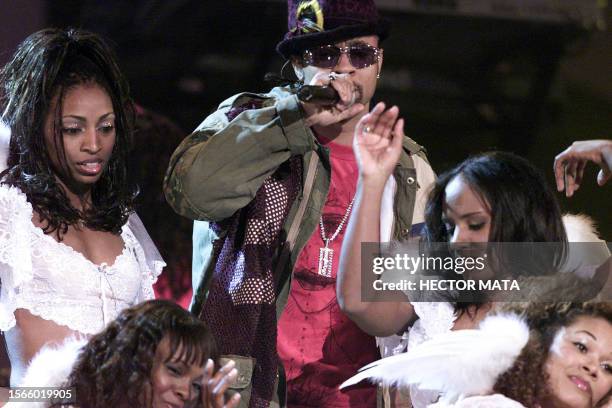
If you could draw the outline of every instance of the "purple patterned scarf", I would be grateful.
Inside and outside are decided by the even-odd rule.
[[[294,156],[278,168],[276,172],[265,181],[256,194],[254,200],[227,220],[211,225],[222,238],[215,242],[213,249],[216,262],[206,302],[199,316],[205,321],[214,333],[221,354],[233,354],[252,357],[256,360],[252,377],[252,390],[249,408],[267,408],[273,397],[276,375],[279,362],[276,350],[276,282],[280,281],[273,274],[275,270],[274,260],[278,254],[284,238],[280,233],[291,208],[302,187],[302,156]]]

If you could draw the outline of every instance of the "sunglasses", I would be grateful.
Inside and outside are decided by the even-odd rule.
[[[357,44],[346,47],[340,47],[333,45],[327,45],[305,50],[302,56],[303,64],[310,65],[321,68],[334,68],[338,63],[342,54],[347,54],[350,62],[353,67],[357,69],[366,68],[378,62],[379,58],[382,54],[382,49],[366,44]]]

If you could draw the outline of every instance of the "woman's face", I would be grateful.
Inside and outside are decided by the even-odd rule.
[[[612,390],[612,324],[602,318],[584,316],[579,318],[575,322],[559,332],[554,341],[548,358],[546,362],[545,369],[549,377],[549,386],[553,395],[551,403],[542,406],[554,406],[560,408],[593,408]]]
[[[193,402],[200,397],[202,382],[204,375],[204,367],[196,364],[188,364],[182,361],[177,361],[174,354],[170,349],[170,342],[168,337],[164,337],[157,348],[151,372],[152,394],[152,408],[183,408],[189,403]]]
[[[445,189],[445,196],[443,220],[450,235],[449,240],[452,243],[469,243],[488,242],[491,225],[491,215],[487,204],[472,189],[464,180],[461,176],[455,176],[447,185]]]
[[[60,152],[56,147],[54,129],[54,120],[57,109],[58,97],[54,98],[45,119],[44,138],[54,171],[71,190],[81,191],[90,189],[93,184],[99,180],[111,157],[116,138],[115,127],[115,115],[111,99],[105,90],[95,83],[85,83],[67,89],[65,93],[60,114],[60,128],[63,138],[63,143],[66,159],[64,164]]]

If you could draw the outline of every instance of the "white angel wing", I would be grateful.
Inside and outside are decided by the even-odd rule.
[[[498,376],[510,368],[529,338],[529,330],[525,321],[515,314],[488,316],[477,330],[461,330],[448,332],[423,343],[408,352],[376,361],[362,368],[359,373],[342,384],[341,388],[356,384],[365,379],[387,385],[406,387],[410,384],[417,384],[421,389],[438,390],[444,394],[440,401],[450,402],[469,395],[482,394],[490,392]]]

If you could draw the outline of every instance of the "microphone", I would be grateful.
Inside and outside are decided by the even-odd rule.
[[[325,106],[330,106],[334,105],[340,101],[340,96],[334,88],[330,86],[325,86],[303,85],[297,89],[297,96],[300,101]]]

